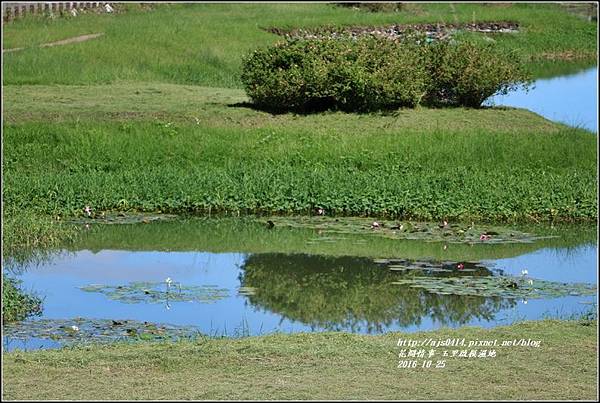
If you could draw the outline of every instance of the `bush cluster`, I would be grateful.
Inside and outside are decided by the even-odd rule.
[[[485,99],[497,92],[506,93],[528,83],[528,78],[515,54],[502,51],[488,44],[437,42],[425,45],[391,40],[373,36],[357,38],[291,39],[266,49],[256,50],[243,60],[242,81],[249,96],[257,107],[275,112],[295,111],[308,112],[332,109],[360,112],[411,107],[423,104],[430,106],[451,105],[458,106],[479,107]]]

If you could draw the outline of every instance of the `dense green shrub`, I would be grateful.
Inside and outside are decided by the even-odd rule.
[[[506,93],[528,80],[514,53],[505,53],[487,44],[441,42],[422,46],[404,41],[394,41],[379,37],[370,36],[360,38],[292,39],[269,48],[255,51],[243,60],[242,81],[248,94],[258,108],[274,111],[295,111],[306,112],[330,109],[349,111],[367,111],[413,107],[421,103],[432,105],[456,105],[472,107],[479,107],[485,99],[497,92]]]
[[[274,111],[292,110],[305,112],[332,108],[347,111],[362,111],[416,106],[424,95],[427,87],[427,67],[421,58],[423,54],[416,45],[403,44],[374,37],[366,37],[358,40],[347,39],[290,40],[267,49],[256,51],[244,59],[242,77],[247,93],[258,107]]]
[[[440,41],[425,47],[427,54],[428,71],[431,78],[425,102],[430,105],[448,105],[472,107],[480,107],[485,100],[496,93],[504,95],[522,86],[527,87],[530,81],[528,75],[524,70],[516,52],[497,49],[493,44],[478,44],[470,42],[453,43],[445,41]]]

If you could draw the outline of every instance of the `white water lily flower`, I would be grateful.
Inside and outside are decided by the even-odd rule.
[[[526,300],[521,301],[524,303],[522,304],[526,304],[529,302]]]
[[[523,269],[521,272],[521,275],[524,276],[528,275],[528,271],[527,269]]]
[[[76,326],[75,325],[71,326],[71,328],[72,330],[77,332],[78,330],[79,332],[79,328]]]
[[[529,285],[533,285],[533,280],[531,279],[529,279],[528,282]]]
[[[172,281],[170,277],[167,277],[165,281],[167,284],[168,285],[169,285],[173,282]]]

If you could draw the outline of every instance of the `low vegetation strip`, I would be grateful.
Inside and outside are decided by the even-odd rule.
[[[152,343],[120,344],[63,349],[54,351],[17,352],[5,353],[3,359],[3,399],[203,399],[343,399],[556,399],[593,400],[597,395],[597,344],[596,321],[545,321],[527,322],[489,330],[468,327],[457,330],[442,329],[432,332],[370,336],[339,333],[283,334],[235,339],[202,338],[174,343]],[[398,368],[401,348],[397,346],[399,339],[428,340],[462,339],[466,341],[497,340],[499,345],[506,341],[522,345],[512,346],[461,348],[468,350],[495,350],[496,356],[484,358],[445,358],[445,368],[435,368],[438,358],[434,358],[430,368],[421,368],[423,359],[418,359],[420,368]],[[442,355],[444,350],[462,349],[438,347],[436,354]]]
[[[322,208],[330,215],[363,215],[396,217],[420,220],[450,219],[461,221],[547,221],[590,221],[597,217],[597,196],[595,136],[588,132],[569,129],[555,133],[451,133],[441,130],[426,132],[380,132],[376,128],[357,134],[351,125],[344,129],[312,131],[291,125],[275,128],[241,129],[154,122],[108,123],[75,122],[54,124],[32,123],[4,126],[5,207],[51,215],[81,215],[86,204],[98,211],[107,210],[156,212],[313,214],[316,208]]]

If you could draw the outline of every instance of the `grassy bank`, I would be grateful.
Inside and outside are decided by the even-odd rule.
[[[4,54],[4,84],[74,84],[109,83],[121,80],[152,81],[234,88],[241,88],[240,75],[241,56],[257,47],[268,46],[281,39],[277,35],[266,32],[263,28],[272,27],[293,28],[326,25],[381,25],[397,23],[467,23],[483,21],[516,21],[520,26],[519,34],[497,34],[490,37],[501,46],[524,53],[531,61],[558,60],[594,60],[596,56],[596,25],[566,12],[559,4],[514,4],[507,6],[479,4],[411,4],[399,13],[373,13],[327,4],[210,4],[164,5],[142,9],[130,4],[130,11],[119,14],[91,14],[70,18],[48,19],[28,18],[3,26],[5,48],[26,47],[23,51]],[[72,45],[40,48],[36,45],[97,32],[106,33],[100,38]]]
[[[333,118],[329,113],[318,118],[288,117],[285,125],[242,128],[168,122],[75,122],[47,123],[33,122],[4,126],[5,204],[11,207],[51,215],[78,215],[86,204],[97,210],[125,210],[204,213],[208,212],[312,214],[316,207],[323,207],[329,214],[385,216],[428,220],[444,218],[467,221],[589,221],[597,218],[596,137],[591,133],[554,125],[556,132],[517,132],[435,129],[431,130],[384,128],[379,117],[336,114],[337,124],[332,127],[312,125],[315,120]],[[523,117],[522,123],[539,120],[536,116],[518,111],[512,118]],[[502,114],[487,109],[488,119],[502,122]],[[422,110],[416,113],[437,119],[437,110]]]
[[[3,399],[265,399],[422,399],[581,399],[592,400],[596,397],[597,347],[596,322],[544,320],[491,329],[468,328],[411,334],[392,333],[380,336],[366,336],[336,333],[280,335],[234,339],[203,339],[174,343],[155,344],[149,343],[96,346],[52,351],[5,353],[3,361],[4,378]],[[445,368],[434,368],[444,349],[439,347],[430,368],[397,369],[400,349],[396,345],[399,338],[415,340],[456,338],[471,340],[502,340],[527,339],[542,341],[539,347],[496,347],[496,358],[446,358]],[[42,382],[46,387],[37,387]]]
[[[498,45],[525,53],[530,60],[575,59],[584,64],[594,58],[596,25],[568,13],[558,5],[411,4],[398,13],[373,13],[325,4],[249,4],[127,5],[125,13],[91,14],[63,18],[29,17],[4,26],[4,48],[26,47],[4,55],[4,218],[8,223],[4,240],[12,249],[53,244],[67,235],[54,221],[57,216],[78,215],[86,204],[97,210],[309,214],[318,206],[338,215],[375,215],[424,219],[528,221],[592,221],[596,219],[597,189],[595,139],[590,133],[566,128],[521,109],[418,109],[385,115],[329,113],[306,116],[289,114],[272,115],[249,108],[239,80],[241,55],[257,47],[268,46],[281,38],[262,29],[274,26],[288,28],[333,25],[378,25],[394,23],[516,21],[520,26],[520,33],[492,35]],[[105,32],[100,38],[71,45],[37,48],[41,44],[94,32]]]

